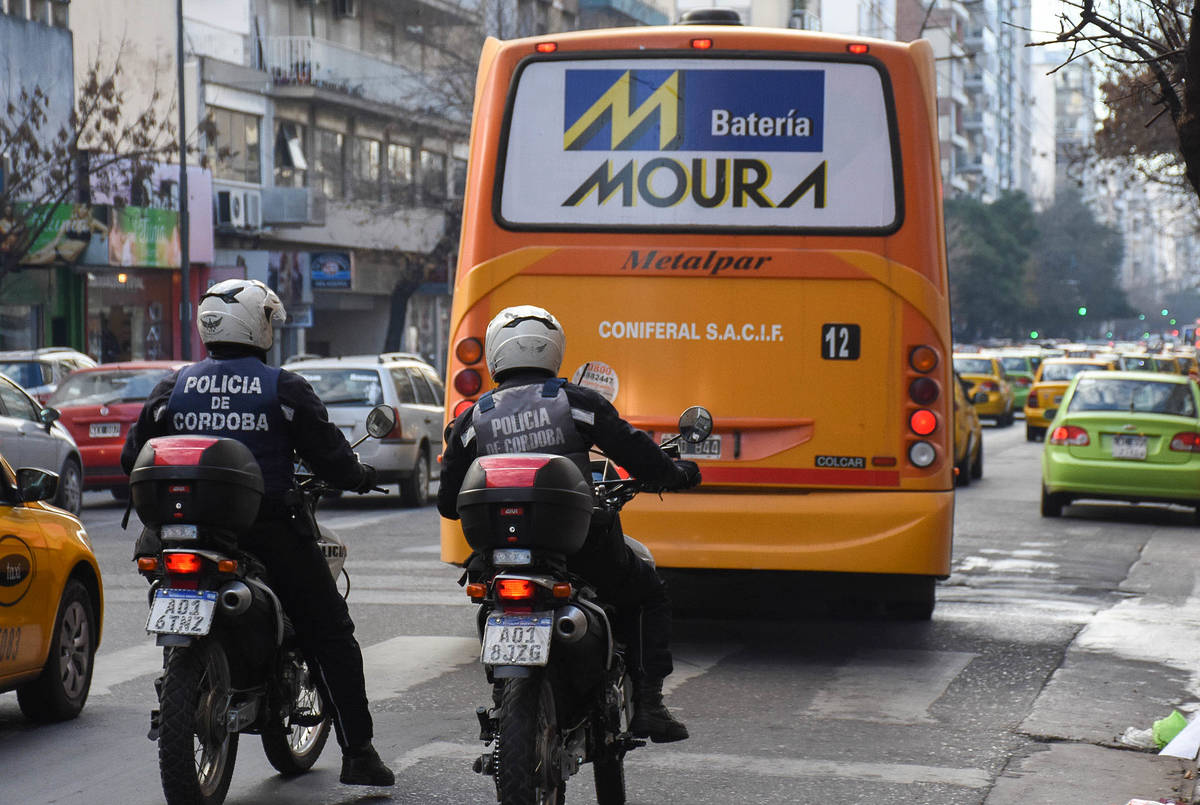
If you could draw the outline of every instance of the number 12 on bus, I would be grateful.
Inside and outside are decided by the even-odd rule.
[[[628,420],[659,437],[673,429],[676,413],[694,403],[709,407],[717,425],[711,442],[692,453],[702,464],[704,484],[688,494],[640,497],[623,512],[625,529],[650,546],[661,568],[816,571],[875,581],[917,618],[932,614],[935,578],[948,576],[953,514],[953,439],[948,288],[941,206],[933,56],[929,43],[855,39],[802,31],[682,25],[579,32],[485,44],[479,68],[461,245],[452,312],[447,421],[490,386],[479,345],[488,319],[509,304],[547,307],[563,322],[568,338],[563,374],[608,396]],[[442,533],[443,559],[461,563],[469,553],[457,524],[446,521]]]

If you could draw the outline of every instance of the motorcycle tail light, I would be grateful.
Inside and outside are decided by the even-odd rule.
[[[173,574],[185,575],[198,573],[201,568],[201,558],[198,554],[186,552],[172,552],[163,554],[163,559],[167,572]]]
[[[1086,430],[1077,426],[1059,426],[1051,433],[1048,443],[1054,445],[1079,446],[1085,446],[1090,444],[1090,440]]]
[[[498,597],[502,600],[525,600],[533,597],[535,587],[534,582],[528,579],[520,579],[502,578],[497,581],[496,589]]]
[[[1189,452],[1200,452],[1200,434],[1193,432],[1182,432],[1175,435],[1169,444],[1172,451]]]

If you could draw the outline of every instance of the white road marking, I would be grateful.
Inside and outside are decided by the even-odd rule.
[[[936,723],[927,711],[953,680],[977,655],[972,653],[908,650],[873,649],[859,652],[851,663],[840,668],[832,682],[816,693],[811,708],[813,713],[826,717],[872,722],[905,724]]]
[[[686,644],[679,644],[672,647],[672,652],[674,659],[674,672],[664,680],[663,689],[664,694],[672,692],[684,683],[706,673],[721,661],[741,648],[741,645],[727,645],[715,647]]]
[[[364,649],[364,669],[369,700],[376,701],[394,697],[406,690],[436,678],[458,666],[477,661],[480,650],[479,639],[467,637],[433,636],[400,636]]]
[[[979,789],[988,787],[992,781],[985,769],[944,767],[909,764],[753,756],[707,753],[688,753],[656,748],[653,752],[638,751],[626,756],[627,769],[647,768],[696,776],[718,777],[724,780],[730,777],[764,777],[794,779],[813,778],[837,778],[898,785],[933,784]],[[398,773],[427,760],[468,760],[478,757],[485,749],[484,745],[434,741],[412,749],[394,760],[393,767]]]
[[[158,674],[162,669],[163,649],[150,640],[148,643],[112,652],[99,651],[96,655],[90,692],[90,696],[106,695],[111,693],[111,689],[117,685],[145,675]]]
[[[1188,691],[1200,697],[1200,599],[1192,595],[1182,606],[1139,599],[1122,600],[1112,607],[1099,613],[1081,630],[1072,647],[1087,651],[1104,653],[1133,660],[1155,662],[1190,673]]]

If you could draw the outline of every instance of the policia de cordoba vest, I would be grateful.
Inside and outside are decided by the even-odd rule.
[[[293,451],[278,398],[277,385],[281,369],[268,366],[256,357],[245,357],[229,360],[217,360],[210,357],[181,370],[167,405],[168,429],[170,434],[197,434],[236,439],[248,447],[257,460],[263,474],[266,497],[278,496],[292,488],[293,468]]]
[[[492,391],[481,396],[475,408],[473,419],[478,456],[502,453],[545,453],[567,456],[580,468],[584,478],[591,479],[587,444],[579,434],[574,424],[570,405],[563,387],[567,381],[561,378],[554,378],[540,384],[536,383]]]

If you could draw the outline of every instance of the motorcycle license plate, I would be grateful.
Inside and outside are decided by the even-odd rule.
[[[193,636],[202,636],[207,635],[211,627],[217,596],[216,591],[201,591],[170,589],[161,589],[156,592],[146,626],[147,632],[158,634],[173,634]]]
[[[544,666],[548,662],[552,623],[552,612],[536,612],[527,614],[494,614],[487,616],[480,662],[490,665]]]

